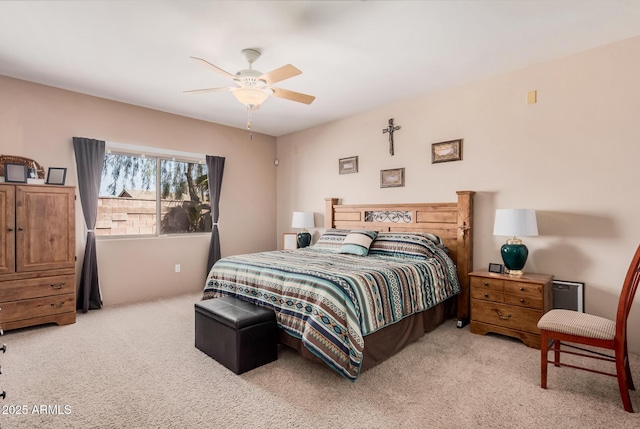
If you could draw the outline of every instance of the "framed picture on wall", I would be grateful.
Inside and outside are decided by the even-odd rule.
[[[436,143],[432,144],[432,163],[437,163],[453,161],[462,160],[462,139],[456,139],[458,140],[444,141],[446,142]]]
[[[395,168],[397,169],[380,170],[380,188],[397,187],[404,187],[405,183],[405,168]]]
[[[298,248],[297,241],[297,234],[295,233],[283,233],[283,242],[282,246],[283,250],[291,250],[296,249]]]
[[[339,174],[349,174],[358,172],[358,156],[351,157],[339,159]]]

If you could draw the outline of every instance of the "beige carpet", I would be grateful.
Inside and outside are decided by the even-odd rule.
[[[62,327],[50,326],[8,332],[2,339],[8,346],[7,354],[0,354],[0,389],[7,390],[8,398],[1,402],[0,428],[431,428],[539,428],[562,427],[569,428],[640,427],[640,414],[628,414],[622,410],[616,379],[564,368],[550,368],[548,391],[539,388],[539,352],[505,337],[475,335],[448,322],[389,360],[365,373],[353,384],[323,366],[304,360],[288,349],[281,349],[277,361],[239,376],[233,374],[194,347],[194,303],[200,295],[188,295],[176,298],[79,314],[77,324]],[[636,384],[640,385],[640,356],[632,355],[631,366]],[[634,408],[640,412],[640,393],[632,392]],[[41,414],[42,407],[57,414]],[[633,336],[640,334],[637,327],[631,327]],[[28,413],[16,416],[17,409]]]

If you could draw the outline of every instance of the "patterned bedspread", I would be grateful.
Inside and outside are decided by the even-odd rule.
[[[218,261],[209,273],[202,299],[232,295],[275,310],[279,326],[289,334],[301,340],[305,347],[343,376],[353,381],[359,376],[364,348],[364,336],[396,322],[411,314],[425,310],[460,292],[460,287],[455,266],[444,250],[434,246],[433,258],[417,259],[372,255],[366,257],[324,252],[310,248],[267,252],[227,257]]]

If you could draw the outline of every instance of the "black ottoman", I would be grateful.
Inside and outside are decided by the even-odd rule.
[[[235,373],[240,374],[273,361],[277,360],[277,329],[275,311],[229,296],[218,298],[205,300],[195,303],[195,347],[202,351]]]

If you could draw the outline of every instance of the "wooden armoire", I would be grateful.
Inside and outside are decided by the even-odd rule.
[[[75,245],[75,187],[0,183],[0,326],[5,330],[48,323],[56,323],[60,325],[75,323],[76,318]]]

